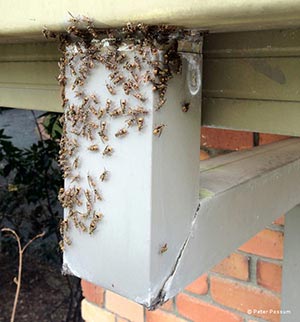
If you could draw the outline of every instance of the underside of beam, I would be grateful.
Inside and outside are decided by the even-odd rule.
[[[99,2],[89,0],[85,1],[74,1],[68,0],[52,1],[42,6],[35,0],[30,0],[23,2],[16,0],[2,1],[1,5],[0,36],[0,41],[12,41],[42,38],[41,33],[42,28],[46,26],[56,31],[63,31],[70,16],[68,12],[75,16],[79,14],[87,16],[93,19],[98,27],[109,27],[124,26],[128,21],[140,23],[157,24],[162,23],[195,28],[218,31],[232,30],[271,29],[283,27],[299,26],[299,15],[300,11],[299,0],[254,0],[248,1],[244,0],[234,1],[226,0],[202,1],[182,0],[164,1],[157,0],[151,1],[151,5],[146,1],[103,0]]]

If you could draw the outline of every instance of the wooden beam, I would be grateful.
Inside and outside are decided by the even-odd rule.
[[[228,154],[218,158],[202,161],[200,165],[200,204],[198,210],[191,222],[190,229],[174,264],[173,270],[170,274],[169,278],[162,291],[166,293],[165,298],[170,298],[198,276],[207,271],[282,214],[296,206],[300,201],[300,139],[290,139],[269,145],[255,148],[253,150]]]
[[[215,59],[207,58],[205,62],[203,73],[204,82],[203,95],[206,97],[214,97],[244,99],[292,101],[300,101],[300,93],[299,89],[300,79],[300,61],[299,57],[270,57],[268,58],[260,57],[258,58],[228,58],[224,59],[218,58]]]
[[[300,136],[300,102],[291,102],[268,100],[230,99],[232,98],[209,98],[207,97],[203,99],[203,109],[202,114],[204,126],[217,128],[239,130],[243,130],[255,132],[268,133],[296,136]]]
[[[1,72],[0,77],[0,106],[17,108],[56,111],[62,111],[61,107],[59,86],[56,79],[58,72],[57,62],[53,61],[31,61],[27,62],[17,61],[15,62],[0,62],[0,68]]]

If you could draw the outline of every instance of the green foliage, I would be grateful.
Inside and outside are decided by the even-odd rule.
[[[31,238],[42,231],[46,232],[45,239],[54,241],[57,246],[59,235],[58,230],[59,222],[62,216],[62,209],[58,201],[57,196],[59,188],[63,185],[62,174],[58,166],[56,161],[58,157],[59,147],[58,139],[61,133],[61,128],[58,121],[60,115],[57,113],[47,113],[44,117],[45,128],[51,138],[44,140],[42,139],[27,149],[20,149],[13,145],[9,137],[4,134],[4,130],[0,128],[0,226],[7,226],[15,230],[24,242]],[[48,249],[44,244],[40,248],[41,252],[52,258],[60,258],[53,251],[53,246],[50,242]],[[2,250],[6,249],[6,240],[2,240]],[[55,246],[55,252],[59,251]]]

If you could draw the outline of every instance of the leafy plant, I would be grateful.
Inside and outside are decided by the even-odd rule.
[[[5,135],[3,129],[0,130],[0,196],[1,200],[0,209],[0,226],[8,226],[16,231],[23,242],[35,236],[41,230],[46,231],[45,238],[54,236],[56,246],[59,238],[58,228],[62,215],[62,209],[57,199],[58,190],[63,185],[62,174],[56,162],[59,150],[59,140],[60,130],[58,120],[58,115],[45,115],[46,131],[55,137],[55,139],[50,138],[45,140],[41,137],[39,141],[27,149],[20,149],[13,145],[9,137]],[[56,250],[54,254],[47,253],[52,259],[59,258]],[[5,249],[5,238],[2,244],[2,250]],[[49,249],[53,250],[50,245]]]
[[[26,149],[20,149],[13,144],[10,137],[4,134],[4,130],[0,128],[0,226],[6,226],[5,231],[14,232],[14,237],[18,236],[18,250],[12,243],[12,239],[2,235],[1,244],[1,250],[10,254],[20,255],[20,245],[24,244],[28,245],[39,236],[37,232],[44,231],[45,233],[43,240],[35,244],[35,255],[37,249],[44,260],[50,261],[61,265],[61,255],[58,248],[58,241],[60,237],[58,229],[63,212],[57,198],[58,192],[63,183],[62,173],[57,164],[59,152],[59,140],[61,136],[62,128],[59,121],[61,113],[46,113],[40,116],[44,122],[42,126],[46,133],[47,139],[42,134],[40,122],[36,119],[34,112],[32,112],[40,135],[40,140]],[[69,322],[82,321],[81,317],[80,306],[82,295],[79,279],[75,277],[65,276],[69,289],[68,308],[64,321]],[[21,282],[20,265],[17,283],[17,289],[13,312],[15,312]],[[23,255],[24,247],[21,251]]]

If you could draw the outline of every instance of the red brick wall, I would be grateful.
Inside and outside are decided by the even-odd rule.
[[[199,322],[255,322],[270,321],[279,322],[281,317],[269,311],[280,309],[280,301],[284,230],[284,218],[283,216],[259,233],[208,272],[200,277],[187,287],[184,291],[155,311],[149,312],[139,305],[109,291],[106,291],[82,280],[82,286],[85,299],[82,306],[84,319],[88,322],[182,322],[190,321]],[[226,150],[236,150],[252,148],[254,142],[253,133],[248,132],[208,129],[202,129],[201,141],[204,148],[209,152],[213,149]],[[259,134],[259,144],[265,144],[287,138],[281,136],[265,134]],[[207,158],[208,154],[204,151],[200,158]]]

